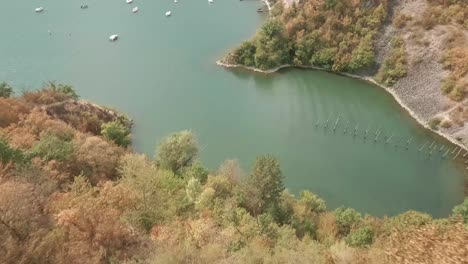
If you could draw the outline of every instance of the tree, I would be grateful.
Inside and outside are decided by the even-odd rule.
[[[463,222],[468,223],[468,198],[465,198],[463,203],[454,207],[452,211],[453,215],[456,216],[460,217],[465,221]]]
[[[66,161],[70,159],[73,153],[74,149],[73,144],[69,142],[63,140],[54,135],[47,135],[40,140],[31,150],[32,154],[40,157],[46,161],[56,160],[57,161]]]
[[[253,207],[254,213],[259,214],[269,207],[277,205],[280,199],[282,193],[285,188],[283,182],[284,178],[280,168],[280,164],[278,160],[272,156],[268,155],[258,156],[249,179],[250,186],[252,187],[253,197],[252,201],[256,201]]]
[[[107,140],[112,141],[118,145],[123,147],[127,147],[131,142],[130,135],[130,130],[119,122],[115,121],[111,122],[110,122],[102,124],[101,129],[101,135]]]
[[[255,42],[257,47],[255,57],[255,64],[257,68],[264,69],[269,69],[277,67],[282,65],[288,63],[289,59],[289,52],[288,41],[285,35],[284,29],[284,25],[279,20],[271,19],[264,24],[259,32]]]
[[[326,210],[326,206],[324,200],[323,200],[316,195],[308,191],[302,191],[300,195],[300,201],[306,205],[308,209],[312,212],[320,213],[325,211]]]
[[[60,93],[65,95],[75,100],[79,98],[78,94],[76,92],[73,87],[73,86],[65,84],[58,84],[54,82],[48,82],[48,88],[46,89],[50,89],[52,91]]]
[[[12,148],[8,143],[8,142],[1,138],[0,139],[0,163],[7,164],[11,162],[17,164],[23,164],[27,162],[29,160],[27,156],[20,150]]]
[[[373,241],[374,233],[371,228],[367,227],[362,227],[352,232],[347,236],[345,240],[348,245],[354,247],[362,247],[370,245]]]
[[[341,234],[346,235],[348,234],[352,227],[356,225],[361,219],[361,214],[355,210],[351,208],[338,207],[334,212],[336,218],[336,222],[339,228]]]
[[[13,89],[8,83],[4,82],[0,83],[0,97],[7,98],[11,97],[11,96],[13,93]]]
[[[198,143],[194,135],[189,131],[185,130],[180,132],[175,133],[163,139],[158,147],[156,151],[156,164],[161,168],[170,170],[175,173],[180,173],[182,169],[191,165],[198,155],[199,148],[198,147]]]

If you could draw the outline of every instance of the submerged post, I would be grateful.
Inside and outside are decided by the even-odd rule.
[[[344,134],[346,134],[348,126],[349,126],[350,122],[351,121],[348,121],[344,129]]]
[[[442,155],[442,159],[443,158],[449,153],[450,149],[449,149]]]
[[[463,156],[464,159],[468,153],[468,150]]]
[[[454,157],[453,160],[455,160],[458,156],[462,150],[462,148],[460,148],[460,149]]]
[[[333,131],[335,131],[338,123],[340,119],[340,117],[339,115],[336,121],[334,126]]]
[[[458,148],[459,147],[455,147],[453,151],[450,153],[452,154],[456,153],[455,152]]]
[[[445,145],[442,144],[441,149],[440,147],[439,152],[441,152],[445,146]]]
[[[393,132],[392,135],[387,139],[386,144],[388,144],[392,138],[393,136]]]
[[[420,147],[418,151],[421,152],[423,149],[427,144],[427,142],[426,142],[422,145],[421,149]]]
[[[327,128],[329,121],[329,119],[327,119],[325,124],[324,128]]]
[[[354,129],[354,136],[356,136],[358,128],[359,128],[359,122]]]
[[[317,127],[319,123],[319,119],[318,118],[315,124],[316,128]]]

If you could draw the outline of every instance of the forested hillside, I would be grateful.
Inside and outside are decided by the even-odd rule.
[[[258,157],[253,167],[245,173],[236,160],[226,160],[217,170],[207,170],[198,159],[199,143],[190,131],[177,132],[163,139],[156,148],[154,158],[135,153],[129,147],[131,122],[117,112],[79,100],[72,87],[50,83],[39,91],[27,92],[18,97],[11,98],[12,88],[3,83],[0,96],[0,263],[284,263],[463,263],[468,257],[468,199],[461,205],[454,208],[452,216],[445,219],[434,219],[427,214],[411,211],[391,218],[378,218],[360,213],[350,208],[327,209],[325,201],[306,190],[296,197],[285,189],[280,163],[276,158],[268,155]]]
[[[317,0],[303,0],[299,1],[292,1],[292,6],[285,6],[282,1],[277,1],[272,12],[271,17],[252,40],[245,42],[225,59],[225,63],[239,64],[264,70],[274,68],[286,64],[301,66],[315,66],[338,72],[345,71],[353,72],[372,66],[375,62],[375,54],[373,42],[386,17],[387,11],[387,0],[369,1],[365,0],[351,1],[329,0],[325,1]]]

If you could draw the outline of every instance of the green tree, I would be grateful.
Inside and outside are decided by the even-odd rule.
[[[74,147],[72,143],[61,139],[54,135],[47,135],[40,140],[31,150],[31,152],[34,156],[38,156],[47,161],[55,160],[58,161],[65,161],[69,160],[72,156],[74,151]]]
[[[184,172],[185,177],[190,178],[194,178],[198,180],[201,184],[205,184],[207,180],[208,176],[208,170],[204,167],[200,161],[195,161],[191,166],[187,168]]]
[[[198,143],[194,135],[189,131],[185,130],[180,132],[175,133],[163,139],[156,151],[156,164],[162,168],[170,170],[175,173],[180,173],[182,169],[191,165],[198,155],[199,148]]]
[[[465,221],[463,222],[468,223],[468,198],[465,198],[463,203],[454,207],[452,211],[453,215],[456,216],[460,217]]]
[[[340,208],[335,209],[334,213],[336,218],[336,222],[338,226],[340,233],[344,235],[347,235],[353,226],[360,222],[362,217],[361,214],[354,209],[352,208],[338,207]]]
[[[371,228],[367,227],[363,227],[353,231],[345,238],[345,242],[350,246],[355,247],[362,247],[370,245],[373,241],[374,233]]]
[[[234,52],[235,59],[235,63],[240,64],[247,66],[255,66],[255,58],[256,46],[250,41],[245,41],[247,42],[243,42],[241,46]]]
[[[74,90],[73,86],[65,84],[57,84],[56,82],[50,81],[52,82],[48,82],[48,87],[46,88],[56,92],[61,93],[73,99],[78,99],[79,97],[75,90]]]
[[[130,135],[130,130],[119,122],[115,121],[111,122],[110,122],[102,124],[101,129],[101,133],[103,137],[107,140],[112,141],[118,145],[123,147],[127,147],[131,142]]]
[[[316,195],[308,191],[302,191],[300,195],[300,201],[306,205],[308,209],[312,212],[320,213],[325,211],[326,210],[326,206],[324,200],[323,200]]]
[[[7,98],[11,97],[13,93],[13,89],[8,83],[4,82],[3,82],[1,83],[0,84],[0,97]]]
[[[263,69],[269,69],[274,68],[280,66],[289,62],[289,54],[288,41],[285,35],[284,28],[283,24],[279,20],[271,19],[264,24],[261,29],[256,38],[256,45],[255,64],[258,68]]]
[[[20,150],[12,148],[8,143],[7,141],[1,138],[0,139],[0,162],[4,164],[7,164],[11,162],[17,164],[23,164],[27,162],[28,160],[27,156]]]
[[[257,158],[252,172],[250,176],[249,181],[254,196],[252,200],[256,203],[253,206],[254,213],[259,214],[269,207],[278,205],[281,195],[285,188],[283,182],[284,178],[280,168],[280,163],[275,157],[268,155],[258,156]]]

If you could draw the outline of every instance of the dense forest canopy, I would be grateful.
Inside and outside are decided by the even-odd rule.
[[[385,19],[387,12],[387,0],[370,1],[364,0],[349,1],[341,0],[301,0],[293,2],[293,6],[286,8],[280,0],[274,7],[271,17],[252,40],[244,42],[239,48],[234,51],[226,58],[226,62],[264,69],[271,69],[286,64],[302,66],[316,66],[335,71],[356,71],[371,66],[375,63],[375,54],[373,44],[375,36]]]
[[[72,86],[50,84],[38,91],[28,92],[19,97],[11,98],[12,92],[4,92],[0,99],[0,263],[269,263],[420,263],[429,259],[434,263],[462,263],[468,255],[468,229],[468,199],[454,208],[451,216],[445,219],[434,219],[428,214],[412,211],[397,216],[380,218],[362,214],[351,208],[328,209],[324,200],[306,190],[295,196],[288,192],[283,183],[284,177],[278,158],[268,155],[259,156],[250,172],[244,172],[236,160],[226,160],[217,170],[209,171],[198,159],[200,148],[196,137],[189,131],[177,132],[163,139],[156,148],[154,159],[133,152],[129,147],[131,121],[115,111],[78,100]]]

